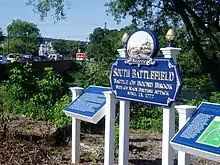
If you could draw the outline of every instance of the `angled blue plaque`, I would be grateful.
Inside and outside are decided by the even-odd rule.
[[[83,93],[81,94],[73,101],[66,107],[64,109],[65,114],[70,117],[74,117],[81,120],[93,123],[97,123],[105,114],[105,109],[106,99],[103,92],[105,91],[109,91],[112,89],[108,87],[93,86],[89,86],[89,87],[85,89]]]
[[[208,159],[220,162],[220,104],[209,103],[203,102],[198,108],[196,112],[194,114],[187,122],[181,130],[175,135],[171,141],[171,145],[172,145],[174,149],[178,150],[194,155],[200,156],[205,158]]]
[[[134,101],[164,106],[170,106],[172,102],[175,102],[182,86],[182,79],[180,75],[180,72],[177,65],[175,65],[171,59],[159,58],[154,58],[154,64],[150,66],[146,65],[140,65],[142,66],[134,65],[127,65],[127,59],[119,59],[112,65],[110,77],[111,87],[117,98]]]

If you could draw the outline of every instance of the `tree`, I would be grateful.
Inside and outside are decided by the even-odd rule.
[[[64,0],[40,0],[42,1],[36,0],[27,0],[27,5],[34,6],[34,12],[39,13],[42,20],[47,16],[50,11],[54,11],[51,13],[55,13],[53,15],[56,20],[64,19],[65,17],[64,6],[65,8],[66,3],[68,3],[68,1]]]
[[[2,46],[2,42],[4,39],[4,37],[2,29],[0,27],[0,54],[2,54],[2,50],[3,50]]]
[[[89,52],[89,56],[91,57],[95,57],[98,61],[101,61],[106,62],[111,64],[116,58],[117,53],[118,55],[117,48],[118,50],[121,46],[122,48],[121,38],[124,32],[123,31],[115,30],[104,29],[100,27],[95,29],[94,29],[93,33],[90,34]]]
[[[139,24],[153,28],[158,29],[158,27],[167,26],[169,22],[174,26],[179,26],[182,24],[184,24],[190,38],[190,41],[199,57],[204,70],[206,73],[210,73],[214,85],[217,90],[220,91],[220,58],[219,54],[220,50],[219,44],[220,44],[219,34],[220,30],[219,18],[220,8],[220,2],[217,0],[193,0],[189,1],[179,0],[164,0],[160,1],[154,0],[135,0],[131,1],[125,0],[111,0],[107,5],[109,8],[108,12],[110,12],[118,20],[127,16],[128,15],[132,16],[134,23]]]
[[[131,16],[134,24],[154,29],[159,29],[165,26],[165,27],[178,26],[184,24],[188,33],[190,39],[189,41],[193,46],[201,62],[203,68],[205,72],[210,74],[212,78],[213,84],[215,86],[216,90],[220,91],[220,47],[219,45],[220,43],[219,35],[220,31],[220,26],[219,22],[220,18],[220,4],[219,0],[191,0],[189,1],[181,0],[116,0],[112,0],[105,5],[108,7],[108,12],[114,16],[117,21],[118,21],[127,16]],[[55,9],[55,14],[58,16],[63,16],[64,12],[65,0],[56,0],[52,2],[44,0],[39,3],[35,0],[32,0],[38,4],[36,8],[38,12],[40,12],[41,16],[46,16],[50,9]]]
[[[8,25],[7,29],[9,36],[9,41],[10,39],[9,46],[10,52],[17,53],[24,53],[37,54],[38,52],[40,34],[40,30],[38,29],[37,25],[26,21],[24,21],[17,19],[18,20],[13,20],[11,24]],[[5,39],[4,44],[4,52],[7,52],[7,45],[8,43]]]
[[[4,35],[2,29],[0,27],[0,44],[4,39]]]
[[[110,31],[108,29],[104,29],[104,28],[99,27],[97,28],[96,28],[92,31],[94,32],[90,34],[89,38],[91,43],[98,44],[102,42],[106,35],[108,35]]]
[[[72,41],[62,40],[59,40],[52,42],[52,45],[55,51],[60,54],[67,56],[72,56],[76,54],[78,50],[79,45],[81,45],[80,41]],[[85,48],[82,50],[85,51]]]

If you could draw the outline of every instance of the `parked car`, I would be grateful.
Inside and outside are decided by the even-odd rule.
[[[25,56],[20,56],[19,58],[18,56],[17,62],[31,62],[32,60],[32,59],[24,57]]]
[[[49,54],[48,57],[49,60],[62,60],[62,55],[58,54]]]
[[[23,57],[24,55],[23,54],[15,53],[10,53],[9,55],[8,53],[7,60],[7,61],[12,62],[14,62],[18,60],[16,59]]]
[[[37,56],[35,56],[31,59],[33,59],[33,61],[37,62],[38,61],[42,61],[41,57]]]
[[[41,55],[39,56],[41,59],[41,61],[47,61],[49,59],[45,56]]]
[[[16,60],[16,56],[12,53],[10,54],[8,54],[7,59],[9,62],[15,62]]]
[[[7,63],[7,58],[5,56],[1,55],[0,56],[0,64],[4,64]]]

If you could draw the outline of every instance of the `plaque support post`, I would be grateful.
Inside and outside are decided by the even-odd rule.
[[[129,132],[130,114],[130,101],[120,100],[120,111],[119,118],[120,116],[119,123],[119,154],[118,158],[119,162],[118,164],[121,165],[128,165],[129,159]],[[125,48],[122,48],[117,50],[121,58],[125,58],[126,57],[126,53]]]
[[[129,130],[130,112],[130,101],[128,101],[120,100],[120,112],[119,129],[119,158],[118,156],[119,161],[119,165],[128,165],[129,159]]]
[[[78,163],[80,160],[80,120],[73,117],[72,118],[72,163]],[[72,93],[72,101],[76,99],[76,97],[82,93],[83,89],[84,88],[78,87],[70,87],[70,89]]]
[[[162,146],[162,165],[174,165],[174,154],[175,154],[174,150],[170,144],[171,137],[172,138],[175,134],[175,111],[174,104],[169,107],[163,108],[163,127]],[[162,48],[160,49],[162,52],[164,56],[164,58],[172,58],[175,64],[177,63],[176,57],[179,53],[181,49],[182,48],[167,47],[166,48]]]
[[[182,105],[178,105],[176,106],[175,107],[175,108],[177,111],[179,115],[179,130],[184,126],[187,121],[192,115],[195,111],[196,110],[196,106]],[[190,154],[184,153],[186,152],[178,151],[178,165],[190,165]]]
[[[106,98],[106,107],[105,124],[105,146],[104,161],[104,165],[113,165],[114,163],[114,135],[115,117],[115,109],[116,101],[117,101],[115,96],[113,92],[111,91],[105,91],[104,94]]]

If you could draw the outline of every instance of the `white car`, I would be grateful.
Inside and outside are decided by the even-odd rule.
[[[7,56],[7,60],[11,62],[15,62],[16,60],[16,59],[15,55],[11,53],[12,54],[10,54]]]
[[[48,56],[49,60],[57,60],[63,57],[61,56],[63,55],[57,54],[49,54]]]
[[[4,64],[7,63],[7,58],[4,56],[0,55],[0,64]]]

